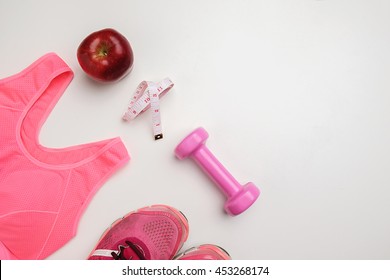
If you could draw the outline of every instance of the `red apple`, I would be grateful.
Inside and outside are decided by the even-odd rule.
[[[128,74],[132,69],[134,57],[133,56],[133,52],[129,42],[124,36],[115,30],[110,28],[107,28],[93,33],[88,36],[82,41],[77,50],[77,55],[78,61],[81,67],[87,74],[87,75],[96,80],[102,82],[113,82],[119,80]]]

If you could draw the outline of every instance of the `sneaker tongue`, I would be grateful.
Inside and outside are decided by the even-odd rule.
[[[123,240],[119,246],[118,244],[118,248],[121,248],[121,254],[123,258],[123,259],[132,260],[141,260],[150,259],[150,254],[147,250],[147,248],[144,243],[137,239],[129,238],[131,239]]]
[[[123,249],[123,254],[122,252],[124,259],[129,260],[139,260],[141,259],[136,252],[132,248],[128,247],[128,248]],[[140,252],[142,252],[141,250]]]

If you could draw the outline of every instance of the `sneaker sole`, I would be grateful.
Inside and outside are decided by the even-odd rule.
[[[230,260],[231,258],[230,254],[223,248],[217,245],[209,244],[204,244],[196,247],[192,247],[177,255],[172,259],[177,260],[192,252],[203,250],[210,250],[217,254],[219,256],[224,260]]]

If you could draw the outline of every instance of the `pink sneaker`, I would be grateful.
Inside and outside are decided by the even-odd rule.
[[[184,215],[179,211],[171,207],[164,205],[155,205],[143,208],[129,213],[122,218],[116,221],[104,232],[97,245],[92,251],[87,259],[92,260],[111,260],[115,259],[150,260],[155,260],[172,259],[187,239],[189,227],[188,222]]]
[[[230,260],[231,258],[229,254],[222,248],[218,246],[210,244],[205,244],[203,245],[199,245],[201,246],[191,248],[178,255],[173,259],[177,260]]]

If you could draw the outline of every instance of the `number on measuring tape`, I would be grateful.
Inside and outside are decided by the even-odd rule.
[[[172,81],[168,78],[167,78],[158,83],[143,81],[139,84],[130,101],[127,109],[122,118],[126,121],[130,121],[136,118],[137,116],[151,107],[152,109],[152,119],[153,131],[155,140],[161,139],[163,138],[161,121],[160,110],[160,105],[159,98],[165,95],[174,85]]]

